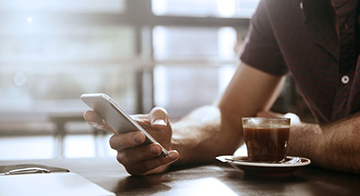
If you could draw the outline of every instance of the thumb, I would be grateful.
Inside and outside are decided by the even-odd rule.
[[[159,107],[156,107],[152,109],[149,114],[149,120],[152,127],[157,128],[163,129],[169,125],[169,119],[167,111],[163,108]]]

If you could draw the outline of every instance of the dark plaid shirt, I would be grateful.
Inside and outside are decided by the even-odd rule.
[[[278,75],[292,74],[301,93],[319,123],[334,121],[360,111],[360,77],[359,38],[359,15],[358,0],[262,0],[251,21],[249,34],[245,42],[244,50],[240,57],[242,61],[256,68],[271,74]]]

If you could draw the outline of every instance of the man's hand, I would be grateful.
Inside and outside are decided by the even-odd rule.
[[[122,134],[119,134],[114,130],[100,117],[93,111],[85,111],[84,116],[85,120],[91,125],[96,128],[111,131],[115,133],[110,139],[110,147],[118,151],[117,160],[122,164],[123,164],[128,172],[133,175],[144,175],[163,172],[167,169],[170,164],[176,161],[179,157],[178,151],[172,150],[171,140],[172,136],[172,128],[166,111],[162,108],[157,107],[152,109],[150,113],[145,115],[135,115],[131,117],[140,125],[165,148],[169,151],[169,155],[165,157],[158,156],[162,153],[161,147],[157,144],[144,144],[145,140],[145,135],[139,131]]]

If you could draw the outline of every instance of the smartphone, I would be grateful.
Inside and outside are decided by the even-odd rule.
[[[160,156],[164,156],[164,157],[168,156],[168,151],[163,147],[143,128],[124,111],[116,102],[107,95],[103,93],[93,93],[89,94],[81,94],[81,100],[86,104],[102,118],[116,131],[119,133],[126,133],[139,130],[146,136],[146,141],[144,142],[148,144],[152,143],[156,143],[160,145],[162,149],[162,152]]]

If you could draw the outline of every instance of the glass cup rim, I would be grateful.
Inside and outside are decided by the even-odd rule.
[[[243,117],[242,120],[242,124],[243,128],[248,127],[246,128],[255,127],[261,127],[266,126],[264,127],[265,129],[267,125],[272,125],[277,124],[281,126],[282,127],[290,127],[291,125],[291,120],[290,118],[272,117]],[[274,128],[276,128],[275,126]]]
[[[242,117],[242,120],[253,119],[257,119],[272,120],[290,120],[290,118],[280,117]]]

